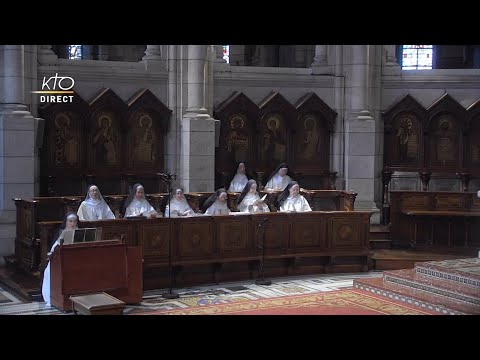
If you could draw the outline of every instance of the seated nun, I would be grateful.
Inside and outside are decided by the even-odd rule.
[[[115,219],[115,216],[110,208],[103,198],[98,187],[95,185],[91,185],[88,189],[85,199],[80,205],[77,214],[80,221],[92,221],[110,219]]]
[[[165,217],[174,217],[194,215],[194,211],[193,210],[188,203],[181,188],[176,188],[174,193],[171,197],[169,202],[166,207],[165,212]]]
[[[284,161],[275,169],[267,180],[265,187],[265,190],[276,190],[274,191],[284,190],[287,186],[292,180],[287,174],[288,170],[288,166]]]
[[[236,174],[232,180],[228,189],[228,192],[241,192],[244,188],[247,183],[248,179],[246,175],[246,167],[244,162],[240,162],[239,164],[238,162],[237,170]]]
[[[143,216],[149,218],[156,218],[157,216],[161,216],[145,198],[144,187],[138,183],[133,186],[129,195],[125,202],[124,207],[124,216],[125,218],[137,216]]]
[[[230,210],[227,204],[227,192],[225,188],[220,188],[205,201],[202,208],[204,211],[205,215],[230,215]]]
[[[279,196],[277,201],[279,212],[303,212],[312,211],[312,210],[308,202],[300,193],[300,185],[295,181],[291,181],[285,189]]]
[[[237,207],[240,212],[247,213],[255,213],[270,212],[268,205],[261,199],[257,190],[257,185],[256,180],[250,179],[247,183],[237,201]]]
[[[78,229],[78,217],[75,213],[71,212],[65,215],[63,222],[60,227],[56,234],[55,239],[56,239],[52,245],[50,251],[47,255],[49,256],[52,254],[56,247],[60,245],[60,241],[64,238],[64,230],[73,230]],[[51,281],[50,273],[51,275],[50,264],[49,260],[44,272],[43,276],[42,289],[42,295],[47,307],[48,306],[51,306]]]

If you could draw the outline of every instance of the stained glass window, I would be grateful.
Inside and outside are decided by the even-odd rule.
[[[403,45],[402,54],[402,70],[415,70],[432,69],[433,45]]]
[[[69,59],[82,59],[82,45],[69,45]]]
[[[223,59],[226,60],[227,63],[229,63],[229,45],[223,45]]]

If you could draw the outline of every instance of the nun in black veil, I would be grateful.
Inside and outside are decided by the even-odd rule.
[[[237,201],[237,207],[240,212],[249,213],[253,213],[270,212],[268,206],[260,197],[258,192],[256,180],[250,179],[247,183]]]
[[[312,211],[312,210],[308,202],[300,193],[300,185],[295,181],[291,181],[287,186],[284,191],[280,194],[277,200],[277,207],[280,212],[303,212]]]
[[[278,191],[280,190],[284,190],[287,186],[292,180],[287,174],[288,172],[288,164],[285,162],[281,162],[283,163],[279,164],[266,181],[265,190],[274,190]]]
[[[225,188],[220,188],[207,199],[203,205],[202,209],[206,215],[229,215],[231,211],[228,207],[227,202],[227,192]]]
[[[248,179],[246,175],[246,164],[243,160],[237,164],[237,171],[235,175],[231,181],[228,190],[228,192],[241,192],[247,183]]]

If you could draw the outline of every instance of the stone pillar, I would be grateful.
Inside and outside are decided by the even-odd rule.
[[[380,213],[375,203],[375,192],[376,136],[376,124],[369,110],[371,107],[370,90],[371,92],[370,75],[375,68],[370,69],[369,45],[352,45],[350,66],[346,66],[347,78],[347,118],[345,126],[346,133],[345,150],[345,170],[346,190],[351,190],[358,193],[356,201],[355,210],[366,210],[374,212],[371,218],[371,224],[380,224]]]
[[[56,64],[58,60],[58,56],[54,53],[52,49],[52,45],[38,45],[38,60],[41,65],[49,65]]]
[[[205,98],[206,94],[205,90],[206,80],[206,52],[207,50],[205,45],[190,45],[188,48],[188,77],[187,81],[188,95],[187,99],[188,103],[187,114],[184,115],[192,118],[196,117],[203,118],[209,118],[205,104]]]
[[[315,54],[314,61],[311,65],[312,69],[312,74],[317,75],[330,73],[329,72],[327,56],[327,45],[315,45]]]
[[[385,75],[400,75],[401,73],[401,69],[400,65],[397,60],[396,55],[396,45],[383,45],[384,52],[383,57],[384,55],[384,61],[382,69],[382,74]]]
[[[145,52],[145,56],[142,58],[142,62],[144,63],[147,70],[166,70],[166,62],[162,55],[162,45],[147,45],[147,48]]]
[[[207,108],[211,109],[213,104],[207,104],[211,100],[209,96],[209,86],[213,86],[209,80],[213,58],[215,54],[212,49],[208,50],[206,45],[189,45],[186,50],[187,56],[186,67],[183,68],[187,78],[182,81],[187,95],[187,107],[181,119],[179,179],[186,192],[201,191],[213,191],[215,174],[215,121],[209,114]]]
[[[6,255],[12,255],[14,251],[15,226],[16,218],[15,205],[11,198],[34,197],[35,181],[34,173],[35,165],[34,157],[35,137],[34,118],[28,110],[25,101],[24,87],[25,77],[25,45],[3,45],[3,67],[0,71],[3,73],[4,79],[3,99],[1,99],[0,112],[0,260]]]
[[[107,45],[98,45],[98,60],[105,61],[107,61],[109,56],[109,46]]]

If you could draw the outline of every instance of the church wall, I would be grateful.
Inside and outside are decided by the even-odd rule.
[[[480,69],[434,69],[425,71],[402,71],[401,76],[384,76],[382,79],[382,96],[381,103],[382,109],[386,109],[396,103],[406,95],[409,94],[425,108],[429,107],[438,99],[443,95],[447,93],[461,105],[465,108],[467,108],[476,101],[480,99]],[[390,189],[395,190],[422,190],[422,185],[417,173],[399,172],[393,175],[390,185]],[[429,185],[429,190],[434,191],[460,191],[461,181],[453,174],[448,176],[443,175],[439,176],[432,176]],[[471,179],[469,187],[469,191],[478,191],[480,184],[480,179]],[[383,138],[383,132],[379,135]]]
[[[233,66],[222,72],[215,72],[213,104],[215,108],[231,95],[235,91],[244,93],[253,102],[258,105],[272,92],[278,92],[288,101],[294,106],[301,97],[308,93],[313,92],[330,107],[338,112],[335,108],[336,100],[335,96],[344,95],[335,91],[335,77],[331,75],[327,75],[311,76],[311,69],[291,68],[255,67],[237,66]],[[330,171],[337,171],[341,177],[343,169],[334,168],[331,160]],[[335,152],[342,151],[342,149],[335,149]]]

